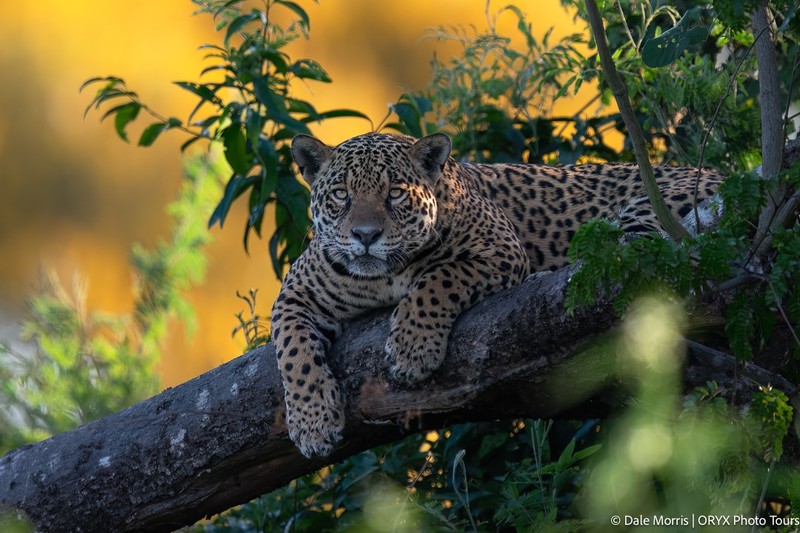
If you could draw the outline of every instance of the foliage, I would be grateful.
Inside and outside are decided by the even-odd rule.
[[[568,288],[567,304],[570,311],[578,305],[592,303],[599,293],[609,294],[616,288],[614,307],[621,314],[638,295],[656,291],[668,297],[706,299],[719,298],[726,288],[744,286],[729,297],[725,318],[725,330],[731,350],[742,360],[753,359],[753,342],[762,348],[769,342],[776,325],[776,316],[780,316],[790,335],[789,348],[800,354],[800,344],[797,340],[799,314],[797,289],[800,278],[800,233],[797,221],[787,228],[781,228],[776,235],[770,263],[765,265],[752,255],[752,224],[765,200],[767,182],[752,173],[730,175],[719,192],[724,211],[716,229],[676,243],[653,234],[632,238],[624,237],[618,225],[604,220],[590,221],[577,231],[569,250],[570,260],[583,262]],[[800,169],[793,167],[779,178],[798,186]]]
[[[218,32],[224,32],[222,45],[212,44],[203,45],[213,63],[201,72],[202,82],[178,81],[176,85],[197,97],[198,103],[185,121],[175,117],[165,118],[150,108],[119,77],[98,77],[87,80],[82,87],[100,84],[86,111],[117,103],[104,112],[103,119],[113,116],[117,135],[127,141],[126,127],[144,111],[157,120],[141,131],[139,146],[151,146],[163,132],[178,129],[190,137],[182,146],[183,150],[200,140],[220,140],[225,148],[225,157],[231,168],[231,174],[223,195],[209,219],[209,226],[224,224],[233,201],[249,191],[248,204],[249,215],[245,225],[244,246],[246,250],[251,229],[260,237],[266,205],[273,204],[275,229],[268,242],[274,273],[280,280],[284,267],[296,259],[304,249],[311,223],[308,214],[309,192],[298,180],[293,168],[289,141],[298,133],[310,133],[307,124],[337,117],[367,117],[359,112],[341,108],[319,113],[311,103],[291,96],[290,85],[293,80],[308,80],[330,83],[331,79],[319,63],[310,59],[292,60],[283,49],[289,43],[307,34],[310,28],[309,16],[302,7],[290,0],[264,0],[262,9],[255,8],[245,11],[243,0],[192,0],[200,7],[199,12],[213,15]],[[275,8],[282,8],[298,18],[283,27],[273,21]],[[211,113],[201,119],[197,116],[210,107]]]
[[[552,522],[560,506],[571,503],[583,471],[577,462],[594,454],[599,446],[577,447],[574,440],[560,444],[559,456],[551,451],[550,423],[530,420],[518,420],[509,422],[455,425],[446,431],[415,435],[395,444],[367,451],[312,475],[295,480],[290,485],[219,517],[211,524],[195,527],[207,533],[290,530],[298,532],[337,530],[373,531],[470,531],[486,529],[488,524],[514,524],[524,529],[535,524]],[[572,489],[571,495],[561,493]],[[557,492],[562,497],[555,502]]]
[[[737,42],[741,52],[724,91],[706,126],[721,125],[721,145],[707,131],[697,139],[700,163],[705,155],[716,164],[720,146],[734,138],[740,156],[718,165],[730,173],[719,193],[722,215],[717,227],[676,243],[654,235],[624,236],[616,225],[606,221],[594,221],[578,229],[570,249],[571,260],[582,264],[567,292],[569,307],[594,301],[598,294],[614,294],[615,310],[620,313],[635,314],[631,306],[642,294],[657,293],[665,300],[712,304],[724,309],[726,339],[731,351],[742,361],[758,357],[775,368],[775,353],[791,351],[800,355],[799,318],[786,308],[799,298],[797,282],[800,270],[796,261],[800,234],[796,217],[788,216],[786,225],[775,230],[773,246],[764,257],[755,255],[761,244],[754,239],[755,224],[771,190],[797,191],[799,170],[796,165],[780,174],[781,188],[750,171],[761,148],[757,138],[731,135],[729,118],[723,119],[726,100],[746,93],[750,109],[757,109],[758,86],[754,81],[754,58],[748,56],[756,37],[749,33],[741,18],[752,12],[752,5],[741,11],[728,11],[712,26],[702,21],[708,14],[690,10],[663,35],[656,32],[636,42],[623,15],[617,23],[626,29],[633,49],[642,52],[621,59],[630,71],[648,73],[647,62],[661,66],[664,73],[679,79],[685,51],[701,44],[700,36],[705,30],[736,57]],[[653,476],[666,488],[682,487],[666,499],[667,509],[660,505],[658,495],[638,492],[632,506],[619,510],[619,514],[684,515],[694,512],[757,515],[775,469],[788,468],[778,463],[794,412],[785,395],[766,386],[754,396],[746,416],[735,416],[724,403],[714,402],[711,412],[715,418],[724,413],[723,423],[704,427],[709,415],[689,398],[691,432],[671,422],[659,441],[678,443],[680,434],[691,434],[693,452],[699,459],[710,453],[714,460],[705,466],[694,464],[691,472],[682,473],[681,466],[669,460],[657,468],[647,468],[639,483],[628,480],[627,485],[651,487]],[[779,2],[772,5],[780,25],[776,45],[784,51],[797,48],[799,33],[789,29],[797,7]],[[591,474],[602,478],[603,469],[608,467],[607,478],[612,479],[625,465],[620,457],[615,461],[607,459]],[[781,80],[787,102],[793,97],[794,69],[791,78]],[[599,520],[612,503],[609,499],[590,512]],[[595,494],[613,493],[613,483],[595,488]],[[784,373],[797,377],[797,363],[783,367]],[[705,391],[696,391],[697,395],[714,398],[714,383]],[[796,488],[783,487],[793,502],[798,500]],[[638,446],[654,454],[656,442]],[[646,417],[652,421],[653,402],[648,402]],[[760,502],[751,509],[741,507],[743,501]],[[780,328],[784,338],[775,340],[771,334]],[[662,83],[655,77],[655,87],[670,87],[669,81]],[[681,146],[677,136],[666,147]],[[717,2],[729,8],[742,2]],[[701,492],[686,489],[705,485]],[[760,461],[751,464],[746,458],[757,457]],[[737,112],[728,115],[736,125]],[[636,431],[636,421],[625,424]],[[774,200],[778,203],[788,202],[788,197]],[[703,57],[703,51],[695,51],[694,57]],[[784,121],[784,117],[767,117],[772,120]],[[645,98],[655,92],[642,90]],[[635,408],[625,415],[634,416]]]
[[[250,289],[247,295],[242,295],[237,290],[237,297],[241,299],[247,306],[247,312],[249,316],[245,317],[244,312],[239,312],[236,316],[238,324],[234,329],[232,333],[233,336],[240,332],[244,337],[246,342],[246,350],[249,351],[268,342],[270,338],[269,328],[264,319],[257,312],[256,298],[258,289]]]
[[[755,58],[751,52],[753,35],[745,31],[737,32],[720,22],[711,10],[699,8],[705,4],[689,1],[680,3],[686,7],[683,16],[676,6],[634,1],[613,5],[607,3],[604,15],[610,45],[615,54],[617,68],[627,85],[629,96],[652,146],[651,156],[656,160],[690,166],[701,166],[709,162],[726,173],[733,171],[744,161],[751,161],[748,171],[760,157],[758,130],[751,125],[759,123],[758,86],[752,75],[756,71]],[[787,49],[781,56],[780,71],[792,69],[791,63],[794,53]],[[583,2],[561,0],[585,16]],[[783,75],[783,88],[787,90],[792,81]]]
[[[607,523],[611,515],[622,516],[676,517],[685,521],[692,515],[742,516],[753,517],[758,514],[759,494],[771,484],[764,477],[766,465],[753,459],[772,459],[761,451],[765,435],[773,436],[780,443],[787,434],[786,415],[792,412],[784,395],[765,389],[754,402],[764,404],[764,413],[752,411],[742,416],[721,397],[724,392],[714,381],[697,388],[680,401],[680,349],[686,323],[680,304],[667,302],[661,298],[648,297],[634,302],[613,351],[626,380],[635,391],[635,398],[628,409],[613,422],[606,444],[583,487],[585,498],[581,503],[583,512],[600,524]],[[789,475],[796,475],[797,468],[773,464],[771,468],[779,468]],[[690,522],[678,521],[675,525],[681,530],[689,530]],[[795,489],[784,493],[794,499],[800,496]]]
[[[782,441],[788,432],[793,416],[793,410],[786,395],[781,391],[767,386],[761,388],[761,391],[756,394],[753,399],[750,416],[760,423],[762,430],[762,441],[764,448],[764,456],[766,460],[779,459],[783,453]]]
[[[440,130],[449,133],[453,140],[453,152],[457,158],[496,162],[573,163],[582,157],[616,158],[615,150],[609,146],[606,135],[617,127],[618,118],[614,115],[585,118],[582,114],[594,101],[570,117],[550,117],[548,111],[553,99],[578,91],[584,82],[596,79],[596,72],[582,71],[564,81],[565,74],[580,70],[585,60],[578,50],[585,42],[585,35],[575,33],[550,46],[550,31],[539,42],[532,33],[532,28],[525,15],[518,7],[509,4],[487,20],[486,32],[469,31],[459,27],[440,27],[429,34],[428,39],[458,42],[462,47],[461,55],[443,62],[435,56],[431,62],[433,79],[427,90],[418,94],[404,94],[391,108],[398,118],[385,126],[417,137]],[[514,47],[512,37],[497,34],[497,19],[507,12],[516,18],[517,37],[525,44],[518,49]]]
[[[193,315],[191,307],[183,296],[186,290],[203,279],[205,272],[204,246],[210,241],[202,216],[210,211],[220,188],[217,176],[221,166],[211,167],[209,159],[196,157],[186,161],[186,180],[179,198],[167,208],[175,221],[170,241],[158,243],[152,250],[137,245],[132,248],[131,261],[136,280],[134,288],[134,311],[130,314],[117,315],[86,309],[87,283],[78,275],[74,276],[70,291],[64,288],[53,272],[43,275],[40,292],[30,300],[28,317],[22,327],[22,338],[27,344],[18,348],[6,343],[0,344],[0,452],[28,443],[37,441],[123,409],[156,393],[159,385],[155,370],[169,320],[176,316],[191,325]]]

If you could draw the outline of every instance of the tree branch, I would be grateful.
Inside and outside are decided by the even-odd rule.
[[[649,201],[659,222],[666,232],[674,241],[678,241],[687,236],[687,232],[670,210],[662,196],[654,175],[649,159],[646,143],[643,132],[628,98],[627,88],[617,71],[607,41],[602,19],[595,0],[586,0],[587,13],[592,32],[594,36],[602,68],[606,81],[611,89],[626,127]]]
[[[758,77],[761,108],[762,152],[762,178],[767,179],[775,178],[781,169],[784,149],[784,129],[777,64],[777,55],[773,30],[773,19],[767,0],[761,0],[752,17],[753,32],[757,36],[754,44],[758,65]],[[768,190],[767,203],[760,213],[758,227],[752,243],[756,244],[755,255],[762,255],[770,248],[774,230],[786,221],[777,215],[787,193],[787,187],[783,185],[774,185]]]
[[[399,390],[382,379],[383,344],[388,334],[388,311],[365,318],[352,325],[331,349],[332,367],[342,379],[349,399],[348,422],[344,441],[329,458],[304,459],[288,438],[283,419],[283,393],[272,346],[261,347],[192,380],[126,410],[39,443],[14,450],[0,458],[0,506],[26,513],[39,531],[168,531],[244,502],[332,462],[420,430],[458,422],[518,417],[581,418],[605,415],[620,401],[612,353],[586,348],[618,323],[607,300],[568,317],[563,308],[565,287],[574,269],[566,268],[553,273],[531,276],[524,284],[479,303],[459,319],[452,334],[446,365],[423,390]],[[792,391],[793,385],[764,370],[746,366],[734,381],[734,360],[725,354],[691,349],[685,374],[688,389],[711,379],[747,398],[758,381]]]

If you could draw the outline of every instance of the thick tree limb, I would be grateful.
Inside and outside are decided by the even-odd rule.
[[[591,343],[618,323],[607,301],[567,317],[563,306],[565,286],[572,271],[566,270],[530,277],[522,286],[485,300],[459,319],[453,334],[445,368],[420,391],[399,390],[382,379],[382,347],[388,333],[388,312],[356,322],[333,347],[333,365],[343,379],[350,400],[345,440],[330,458],[304,459],[287,437],[283,421],[282,389],[271,346],[263,347],[126,410],[36,444],[17,449],[0,458],[0,505],[26,513],[40,531],[167,531],[249,500],[322,466],[418,430],[460,421],[521,417],[586,417],[604,414],[615,402],[615,367],[607,350],[585,350]],[[788,391],[794,387],[778,376],[756,368],[743,368],[735,381],[732,358],[722,353],[703,351],[688,358],[685,383],[690,388],[713,378],[726,388],[736,387],[743,397],[765,380]]]

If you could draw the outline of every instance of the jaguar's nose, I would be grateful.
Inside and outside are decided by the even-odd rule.
[[[351,229],[351,233],[355,239],[367,248],[376,241],[383,234],[383,229],[375,226],[359,226]]]

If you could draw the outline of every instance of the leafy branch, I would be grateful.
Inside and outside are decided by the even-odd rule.
[[[185,121],[172,117],[166,118],[149,107],[117,77],[94,77],[85,82],[81,89],[101,83],[86,112],[123,99],[124,103],[110,107],[100,119],[114,117],[115,130],[121,139],[128,141],[126,127],[144,111],[157,120],[141,131],[139,146],[150,146],[165,132],[177,129],[190,137],[182,146],[181,151],[201,140],[221,142],[225,150],[225,157],[232,170],[223,194],[209,221],[209,226],[223,225],[235,200],[249,191],[248,213],[243,240],[246,251],[251,230],[260,237],[266,206],[274,203],[275,230],[269,240],[269,251],[275,274],[280,280],[284,268],[302,253],[311,224],[308,215],[309,192],[298,180],[293,169],[289,141],[298,133],[310,133],[309,124],[333,118],[346,117],[368,118],[362,113],[347,108],[319,112],[311,103],[291,96],[290,89],[291,80],[306,80],[330,83],[331,79],[319,63],[310,59],[293,60],[283,49],[288,43],[307,34],[310,28],[309,17],[303,8],[290,0],[264,0],[262,9],[242,10],[243,0],[194,0],[200,7],[199,12],[211,14],[219,31],[224,31],[221,45],[207,44],[200,47],[209,51],[205,58],[213,62],[200,73],[201,81],[176,81],[175,85],[197,97],[198,102]],[[272,22],[272,12],[277,6],[289,11],[296,20],[285,27]],[[212,111],[200,119],[196,116],[209,107]]]

